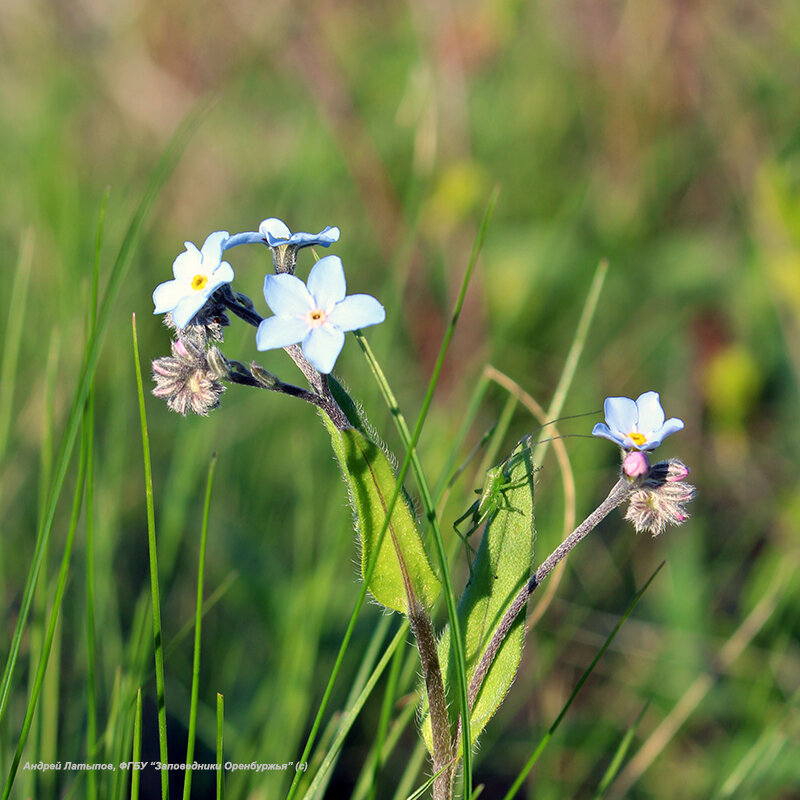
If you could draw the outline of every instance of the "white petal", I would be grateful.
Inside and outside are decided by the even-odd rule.
[[[259,325],[256,335],[257,350],[265,350],[284,347],[301,342],[308,333],[308,326],[305,321],[296,317],[282,317],[274,316],[263,320]]]
[[[604,408],[605,420],[611,429],[626,434],[637,429],[636,426],[638,419],[638,409],[636,404],[632,399],[624,397],[608,397],[604,403]]]
[[[173,273],[176,279],[182,279],[189,282],[194,275],[203,271],[200,251],[190,242],[185,242],[187,250],[177,256],[173,263]]]
[[[160,284],[154,291],[152,296],[155,308],[154,314],[165,313],[174,309],[182,299],[190,293],[191,289],[185,281],[176,280],[172,280]]]
[[[330,312],[334,305],[344,300],[346,292],[346,282],[342,263],[340,257],[331,255],[320,259],[311,270],[308,280],[308,290],[317,302],[317,307]]]
[[[328,316],[327,321],[331,324],[343,331],[350,331],[381,323],[385,320],[385,308],[373,297],[366,294],[358,294],[347,297],[336,305],[332,312]]]
[[[329,325],[313,328],[302,343],[303,353],[312,365],[320,372],[326,374],[331,372],[344,344],[344,333]]]
[[[284,273],[276,275],[270,274],[265,277],[264,288],[265,299],[270,308],[276,315],[302,317],[315,307],[314,301],[303,282],[295,276]]]
[[[282,220],[275,218],[269,218],[262,221],[259,226],[259,231],[264,239],[267,240],[267,233],[271,234],[274,239],[287,239],[291,236],[291,232]]]
[[[659,399],[659,393],[652,391],[641,394],[637,399],[636,403],[638,410],[638,431],[646,433],[657,431],[664,423],[665,415]]]
[[[208,298],[201,292],[192,292],[192,294],[183,298],[172,311],[172,319],[177,328],[184,328],[204,305]]]
[[[209,284],[212,288],[209,289],[208,294],[212,292],[217,288],[225,283],[229,283],[233,281],[234,277],[234,273],[231,265],[227,262],[221,262],[217,268],[209,277]]]

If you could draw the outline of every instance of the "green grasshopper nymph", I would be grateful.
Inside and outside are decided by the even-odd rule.
[[[516,513],[524,513],[511,505],[506,496],[508,491],[526,486],[532,478],[531,472],[522,479],[515,481],[510,480],[509,472],[514,465],[530,451],[526,449],[516,453],[500,465],[487,470],[483,489],[476,489],[475,492],[479,497],[462,516],[455,520],[453,527],[456,532],[464,542],[466,547],[475,556],[476,552],[469,542],[469,537],[485,523],[490,523],[499,510],[504,510]],[[470,522],[470,527],[467,531],[462,533],[458,526],[468,518]]]

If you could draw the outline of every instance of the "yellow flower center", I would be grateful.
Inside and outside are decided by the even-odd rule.
[[[191,288],[196,291],[202,290],[208,281],[208,277],[202,274],[198,274],[193,277],[191,284]]]
[[[637,446],[641,446],[646,443],[647,440],[645,435],[641,433],[637,432],[632,432],[627,435]]]
[[[317,327],[323,325],[327,319],[327,315],[325,311],[321,309],[312,309],[307,316],[308,323],[312,326]]]

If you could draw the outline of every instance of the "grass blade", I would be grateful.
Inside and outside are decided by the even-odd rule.
[[[183,793],[183,800],[189,800],[190,795],[192,771],[188,767],[194,759],[194,753],[198,706],[201,637],[201,631],[203,612],[203,585],[211,491],[217,455],[213,455],[209,467],[204,507],[198,569],[197,593],[191,698],[189,725],[186,758],[187,768],[185,774]]]
[[[409,430],[386,378],[366,341],[359,331],[354,332],[363,349],[381,391],[392,415],[406,451],[404,466],[410,461],[413,468],[425,511],[430,523],[434,545],[439,563],[454,651],[462,729],[465,742],[471,742],[469,726],[469,707],[467,694],[466,659],[447,556],[436,513],[436,508],[416,450],[417,445],[432,401],[446,354],[462,309],[470,279],[484,240],[498,195],[497,189],[491,197],[484,215],[460,289],[449,324],[444,336],[428,387],[413,433]],[[471,758],[471,748],[463,748],[465,795],[470,795],[472,790]]]
[[[141,761],[142,731],[142,700],[141,687],[137,690],[134,725],[132,759],[135,764]],[[132,768],[131,785],[131,791],[130,800],[138,800],[140,780],[140,769]]]
[[[37,704],[45,678],[48,662],[56,631],[61,605],[66,587],[74,539],[78,523],[84,490],[86,458],[86,435],[82,439],[78,470],[68,532],[58,577],[56,592],[50,616],[29,699],[23,724],[1,800],[8,800],[34,716]]]
[[[216,780],[216,796],[217,800],[224,800],[224,783],[223,760],[223,734],[224,712],[224,699],[222,694],[217,693],[217,703],[216,707],[217,713],[216,756],[217,771]]]
[[[616,776],[632,744],[636,731],[650,704],[650,699],[644,705],[632,725],[628,728],[617,749],[607,769],[598,785],[594,800],[600,799]]]
[[[132,321],[133,345],[141,426],[146,500],[153,628],[158,710],[159,749],[161,764],[168,764],[164,669],[158,569],[151,462],[142,376],[135,319],[133,314]],[[161,770],[162,800],[167,800],[169,795],[168,771]]]
[[[0,721],[8,708],[11,685],[45,549],[53,528],[56,510],[83,415],[83,411],[100,354],[103,339],[111,318],[111,313],[146,220],[159,193],[204,112],[202,108],[186,120],[176,133],[159,161],[127,231],[112,269],[103,298],[98,308],[97,323],[85,351],[84,361],[67,420],[46,505],[46,512],[38,529],[32,562],[26,581],[20,609],[0,686]]]

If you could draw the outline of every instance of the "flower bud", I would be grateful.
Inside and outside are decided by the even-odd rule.
[[[280,382],[276,376],[266,370],[255,362],[251,362],[250,367],[250,373],[258,382],[263,387],[269,389],[276,387]]]
[[[650,469],[650,464],[646,454],[642,451],[634,450],[627,453],[623,460],[622,467],[623,472],[628,478],[635,479],[640,478],[647,474]]]

